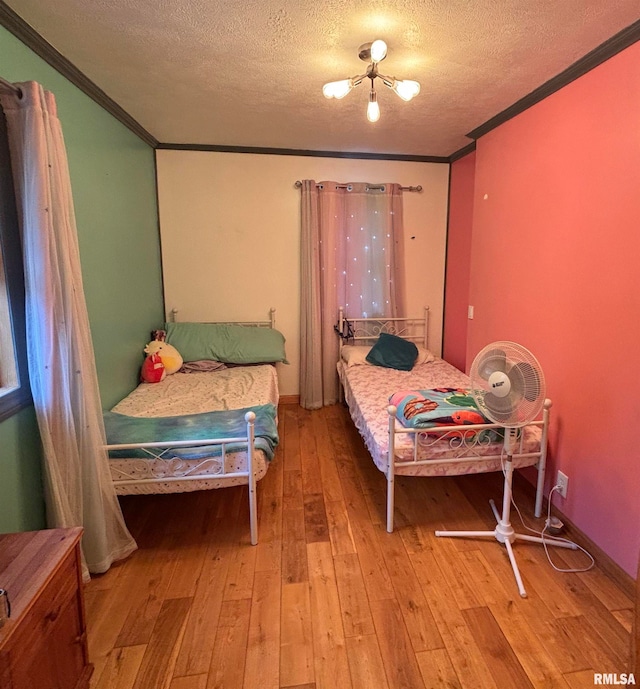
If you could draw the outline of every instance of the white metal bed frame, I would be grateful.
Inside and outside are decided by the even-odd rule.
[[[250,327],[254,327],[275,328],[275,317],[276,309],[272,307],[269,310],[269,316],[268,320],[258,321],[223,321],[207,322],[212,323],[219,325],[234,325]],[[171,322],[178,323],[178,317],[179,309],[173,308],[170,312],[170,316]]]
[[[255,413],[250,411],[245,414],[246,432],[245,436],[216,439],[185,441],[113,444],[106,446],[107,451],[130,450],[138,450],[147,454],[149,458],[134,458],[127,460],[145,476],[135,476],[117,468],[112,470],[117,476],[111,475],[117,494],[144,494],[152,492],[144,489],[156,484],[198,481],[205,481],[209,479],[247,479],[249,496],[250,534],[251,545],[256,545],[258,541],[256,480],[254,471],[255,455]],[[181,458],[165,457],[173,448],[216,446],[220,448],[220,455],[204,458],[194,466]],[[247,444],[246,471],[226,471],[227,446],[238,443]],[[223,322],[226,325],[239,325],[247,327],[275,327],[275,308],[270,308],[268,321]],[[172,309],[171,314],[172,322],[177,322],[178,309]],[[148,459],[155,460],[153,467]],[[204,468],[208,468],[206,472],[200,473]],[[140,490],[131,491],[132,487]]]
[[[353,318],[345,316],[343,307],[339,307],[339,315],[336,330],[339,336],[340,351],[346,342],[372,344],[383,333],[393,334],[423,345],[426,349],[428,346],[429,306],[425,306],[423,316],[418,318],[394,317],[367,317]]]
[[[458,426],[439,426],[426,429],[406,428],[397,421],[397,407],[388,404],[388,456],[386,477],[387,483],[387,513],[386,528],[389,533],[393,532],[394,518],[394,487],[396,468],[412,466],[454,465],[476,460],[480,462],[502,461],[503,453],[492,455],[481,454],[482,448],[492,444],[483,431],[494,429],[504,430],[501,425],[493,423]],[[336,330],[340,341],[340,361],[343,347],[346,343],[361,344],[373,344],[381,333],[394,334],[428,347],[428,325],[429,307],[425,307],[423,318],[347,318],[341,306]],[[552,401],[546,398],[543,409],[542,418],[525,425],[541,428],[540,447],[537,452],[523,452],[524,428],[518,429],[519,437],[513,449],[513,459],[537,458],[537,462],[527,466],[534,466],[537,470],[535,516],[540,517],[542,510],[543,494],[546,466],[548,431]],[[396,462],[395,440],[398,435],[413,435],[413,461]],[[420,459],[417,452],[422,448],[445,450],[444,456],[433,459]],[[482,473],[496,469],[485,469]]]

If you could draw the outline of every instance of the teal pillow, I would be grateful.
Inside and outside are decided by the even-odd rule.
[[[366,357],[366,361],[374,365],[389,368],[408,371],[412,369],[418,356],[418,348],[414,343],[392,334],[382,333],[379,338]]]
[[[277,329],[235,325],[184,322],[186,323],[169,323],[165,325],[167,342],[177,349],[184,361],[214,360],[226,363],[244,364],[282,362],[287,363],[284,344],[286,339]]]

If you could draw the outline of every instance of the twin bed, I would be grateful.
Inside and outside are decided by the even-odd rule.
[[[275,328],[275,311],[271,309],[269,321],[234,323],[180,323],[174,322],[167,324],[167,339],[184,357],[186,371],[166,376],[160,383],[142,383],[104,416],[111,475],[117,495],[184,492],[219,488],[242,484],[248,485],[251,543],[255,545],[258,541],[256,484],[266,473],[278,442],[277,426],[278,384],[275,363],[285,361],[284,338]]]
[[[459,423],[451,422],[426,428],[414,427],[399,413],[398,406],[409,398],[422,399],[426,394],[435,399],[438,395],[463,396],[469,388],[470,380],[466,375],[445,361],[432,355],[428,349],[428,308],[421,319],[404,319],[349,318],[340,310],[337,332],[340,338],[340,353],[337,369],[351,417],[363,438],[376,467],[385,474],[387,481],[387,531],[393,531],[394,479],[395,475],[416,476],[449,476],[502,470],[503,452],[502,427],[471,415]],[[533,465],[537,470],[535,516],[541,516],[548,430],[551,402],[546,399],[541,419],[520,428],[513,458],[514,469]],[[370,364],[365,357],[383,334],[390,334],[414,342],[418,348],[418,356],[412,370],[401,370]]]
[[[189,362],[198,362],[189,372],[178,372],[157,383],[143,383],[104,416],[112,479],[118,495],[181,492],[248,484],[251,543],[257,544],[256,482],[265,475],[278,441],[277,427],[278,385],[275,363],[286,362],[283,336],[276,330],[272,308],[269,321],[226,324],[168,324],[167,339]],[[422,404],[430,393],[457,400],[468,394],[469,377],[428,351],[428,308],[421,319],[348,318],[341,309],[336,329],[340,342],[337,371],[350,413],[378,469],[385,474],[387,482],[387,531],[393,531],[394,476],[446,476],[502,470],[503,456],[502,428],[466,410],[455,411],[449,422],[429,423],[428,428],[410,423],[409,404]],[[534,466],[538,473],[534,514],[541,515],[551,401],[546,400],[541,418],[519,429],[513,460],[514,468]],[[409,371],[368,362],[375,344],[387,337],[415,343],[419,354]]]

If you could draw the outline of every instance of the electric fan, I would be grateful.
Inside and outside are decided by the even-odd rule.
[[[505,473],[502,515],[499,515],[494,500],[489,501],[498,525],[493,531],[436,531],[435,536],[462,537],[495,537],[498,542],[505,544],[521,597],[527,597],[511,544],[516,540],[520,540],[576,549],[575,544],[549,537],[545,538],[516,533],[510,523],[513,470],[513,449],[519,434],[518,429],[535,419],[542,409],[545,399],[545,382],[542,370],[537,360],[527,349],[513,342],[497,342],[486,346],[475,358],[470,369],[471,393],[479,409],[488,419],[504,427]]]

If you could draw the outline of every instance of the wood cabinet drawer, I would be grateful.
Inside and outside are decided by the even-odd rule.
[[[58,618],[63,607],[77,594],[78,588],[75,560],[71,552],[61,564],[60,568],[54,575],[47,586],[47,595],[42,595],[37,598],[25,615],[24,620],[15,634],[14,645],[22,645],[25,650],[31,646],[37,638],[46,636]]]
[[[25,581],[23,591],[19,589],[20,578],[14,576],[14,590],[23,595],[19,602],[20,611],[19,616],[6,624],[12,626],[4,639],[0,635],[0,688],[5,689],[77,689],[87,687],[92,668],[88,661],[81,584],[79,576],[79,562],[78,539],[61,542],[60,533],[68,530],[52,530],[52,539],[58,538],[50,550],[42,554],[43,576],[30,582]],[[23,566],[33,576],[32,568],[38,557],[25,561]],[[2,541],[0,535],[0,562]],[[0,580],[3,572],[0,566]]]

